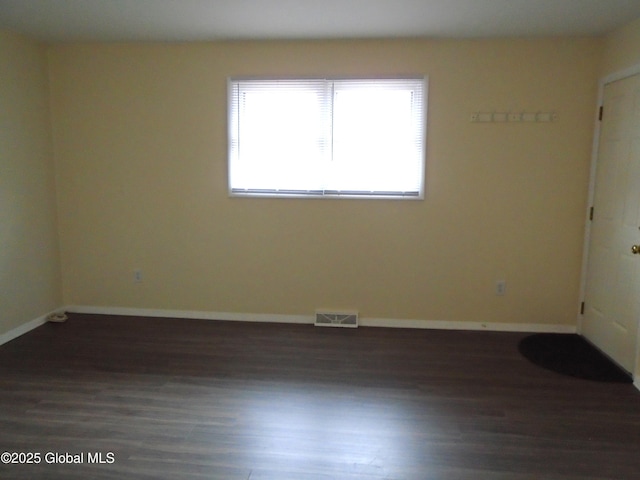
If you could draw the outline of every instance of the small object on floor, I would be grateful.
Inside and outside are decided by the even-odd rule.
[[[632,383],[632,378],[622,369],[582,337],[576,334],[548,334],[536,334],[526,337],[519,342],[518,349],[523,356],[535,364],[549,370],[562,374],[584,379],[603,382]]]
[[[47,316],[47,321],[51,322],[60,323],[65,322],[68,318],[65,312],[54,312]]]

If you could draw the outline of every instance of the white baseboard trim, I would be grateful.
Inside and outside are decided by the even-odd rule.
[[[576,327],[571,325],[535,324],[504,323],[494,322],[457,321],[435,320],[390,319],[383,318],[360,318],[360,326],[395,328],[422,329],[463,330],[482,331],[515,332],[548,333],[576,333]]]
[[[60,309],[56,309],[37,318],[27,322],[1,335],[0,336],[0,346],[18,337],[23,335],[47,322],[47,317],[53,313],[63,311]]]
[[[636,375],[635,377],[634,375],[634,380],[633,384],[637,390],[640,390],[640,376]]]
[[[313,324],[315,319],[315,315],[293,315],[217,312],[182,310],[167,310],[121,307],[81,306],[67,306],[66,311],[74,313],[153,317],[237,321],[272,323]],[[545,333],[576,333],[576,326],[568,325],[538,324],[528,324],[488,322],[422,320],[360,317],[359,325],[365,327],[374,327],[420,329],[464,330]]]
[[[66,311],[72,313],[135,316],[162,318],[177,318],[211,320],[256,322],[267,323],[280,323],[313,324],[314,320],[314,315],[292,315],[264,314],[246,313],[218,312],[183,310],[167,310],[121,307],[81,306],[67,306]]]

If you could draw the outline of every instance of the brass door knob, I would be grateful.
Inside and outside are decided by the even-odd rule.
[[[633,245],[631,249],[632,253],[635,254],[640,254],[640,245]]]

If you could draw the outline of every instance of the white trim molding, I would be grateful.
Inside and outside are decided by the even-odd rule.
[[[314,324],[315,315],[305,315],[223,312],[196,311],[190,310],[170,310],[118,307],[86,306],[67,306],[66,311],[74,313],[153,317],[194,319],[271,323]],[[428,320],[402,319],[362,317],[358,320],[360,326],[369,327],[420,329],[461,330],[517,332],[546,333],[576,333],[576,325],[530,324],[466,321]]]
[[[269,314],[245,313],[203,311],[191,310],[173,310],[119,307],[91,306],[67,306],[65,311],[73,313],[90,314],[111,315],[171,318],[193,319],[227,321],[238,321],[268,323],[282,323],[313,324],[314,320],[314,315],[291,315]]]
[[[360,318],[360,325],[364,326],[375,327],[419,329],[463,330],[480,331],[515,332],[544,333],[576,333],[576,325],[571,325],[537,324],[521,323],[509,323],[465,321],[429,320],[395,319],[379,318]]]
[[[7,343],[16,338],[23,335],[47,322],[47,317],[52,314],[61,311],[61,309],[56,309],[54,310],[12,329],[5,333],[0,335],[0,345]]]

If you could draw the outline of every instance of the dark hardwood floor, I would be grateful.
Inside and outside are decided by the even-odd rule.
[[[640,479],[640,393],[632,385],[599,383],[565,377],[536,367],[518,354],[517,343],[525,334],[509,333],[383,329],[373,328],[345,329],[318,328],[306,325],[260,324],[71,314],[67,323],[45,325],[0,347],[0,452],[40,453],[40,464],[0,464],[0,479],[212,479],[257,480],[471,479],[525,480]],[[51,453],[69,454],[81,464],[63,463]]]

